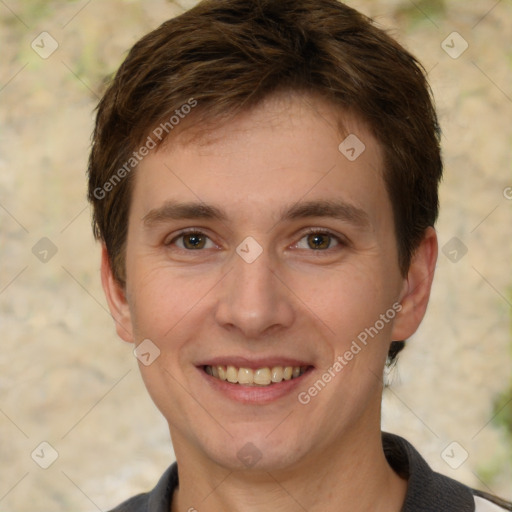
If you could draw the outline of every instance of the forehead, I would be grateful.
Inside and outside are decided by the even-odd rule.
[[[170,201],[202,202],[222,210],[227,215],[236,213],[239,219],[254,217],[255,212],[282,215],[283,206],[317,200],[341,200],[368,215],[372,222],[377,222],[385,212],[392,214],[384,184],[382,151],[379,144],[365,125],[353,114],[341,113],[330,104],[306,95],[281,95],[269,99],[257,107],[217,126],[213,122],[198,137],[190,138],[193,127],[168,140],[157,152],[152,153],[141,162],[135,174],[133,204],[141,218],[156,207]]]

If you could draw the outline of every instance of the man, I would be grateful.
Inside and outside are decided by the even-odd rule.
[[[362,15],[335,0],[209,0],[163,25],[135,44],[100,103],[89,166],[89,198],[93,204],[95,234],[103,243],[102,282],[119,337],[133,344],[147,390],[167,421],[177,459],[152,492],[125,501],[116,511],[377,511],[487,511],[512,510],[510,505],[433,472],[407,440],[379,431],[383,371],[419,326],[427,306],[438,250],[434,225],[438,212],[437,188],[442,172],[437,119],[423,70],[410,54]]]

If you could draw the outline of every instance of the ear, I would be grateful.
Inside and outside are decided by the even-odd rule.
[[[423,239],[413,255],[409,269],[403,285],[400,297],[400,301],[402,309],[397,316],[393,325],[392,336],[392,340],[405,340],[411,336],[416,331],[424,317],[428,303],[438,254],[438,245],[437,236],[434,228],[430,227],[425,232]]]
[[[114,277],[110,263],[110,261],[105,244],[102,244],[101,275],[102,284],[110,312],[115,322],[117,334],[122,339],[127,342],[134,342],[132,322],[129,307],[124,290]]]

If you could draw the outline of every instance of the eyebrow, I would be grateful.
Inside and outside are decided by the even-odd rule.
[[[371,225],[369,215],[363,210],[342,200],[311,200],[313,201],[298,202],[281,210],[278,222],[282,222],[314,217],[328,217],[351,223],[361,228],[367,228]],[[215,206],[199,202],[183,202],[168,200],[160,207],[150,210],[142,219],[144,226],[149,228],[172,220],[199,219],[229,222],[228,216],[223,210]]]

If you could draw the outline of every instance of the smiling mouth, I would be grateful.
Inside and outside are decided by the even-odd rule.
[[[285,381],[297,378],[304,374],[310,367],[308,366],[283,366],[265,367],[254,369],[241,367],[217,365],[213,366],[206,365],[202,368],[207,374],[217,379],[231,383],[246,386],[268,386]]]

